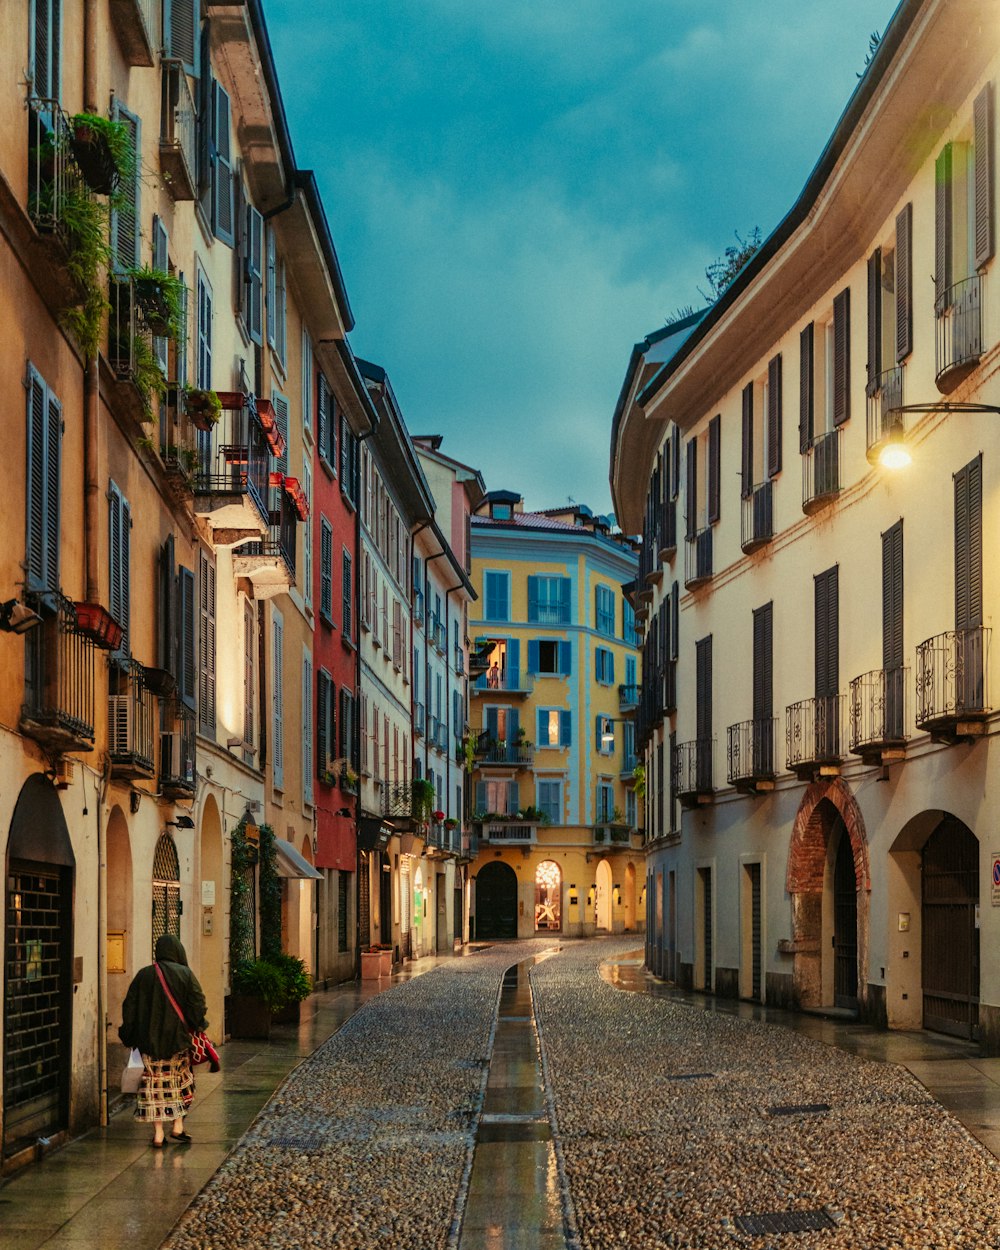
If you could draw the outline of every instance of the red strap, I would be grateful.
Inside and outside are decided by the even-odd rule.
[[[164,975],[159,967],[158,963],[154,962],[154,968],[163,990],[185,1028],[189,1033],[191,1030],[186,1019],[170,990]]]

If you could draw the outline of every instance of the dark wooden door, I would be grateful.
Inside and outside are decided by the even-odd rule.
[[[755,1001],[762,1002],[762,945],[761,936],[762,924],[761,901],[761,872],[759,864],[749,864],[747,868],[750,889],[751,953],[751,996]]]
[[[834,870],[834,1005],[854,1009],[857,1005],[857,884],[853,853],[846,829],[841,825]]]
[[[495,861],[482,866],[476,877],[476,939],[494,939],[513,938],[517,937],[517,879],[513,869],[501,861]]]
[[[963,823],[949,815],[937,827],[925,845],[922,857],[922,966],[924,1027],[971,1039],[978,1034],[979,972],[979,931],[975,922],[979,896],[979,841]]]

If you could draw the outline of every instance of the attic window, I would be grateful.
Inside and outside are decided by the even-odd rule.
[[[491,515],[493,519],[504,520],[511,519],[512,513],[512,509],[510,503],[493,503],[491,506]]]

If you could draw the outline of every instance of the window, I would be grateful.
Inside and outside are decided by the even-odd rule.
[[[212,112],[211,139],[212,148],[211,173],[211,224],[213,232],[219,240],[231,246],[235,244],[234,227],[234,188],[231,143],[231,108],[229,96],[217,81],[213,80],[211,84]]]
[[[485,619],[489,621],[510,621],[510,588],[511,574],[506,571],[486,571],[484,575],[485,603]]]
[[[303,801],[308,804],[313,803],[313,667],[311,654],[303,647],[302,668],[302,716],[301,757]]]
[[[346,415],[342,412],[340,416],[340,461],[341,467],[340,484],[342,492],[353,507],[357,506],[359,471],[359,441],[348,423]],[[398,575],[401,586],[405,580],[402,575]]]
[[[518,709],[503,706],[486,707],[485,714],[486,732],[488,740],[497,744],[513,744],[518,737],[519,719]]]
[[[196,370],[197,386],[201,389],[211,389],[212,369],[212,330],[213,300],[211,288],[199,268],[197,279],[197,359]]]
[[[607,636],[613,637],[615,632],[615,598],[613,588],[603,585],[598,585],[595,589],[595,625],[598,632]]]
[[[331,474],[336,475],[337,453],[336,445],[337,409],[334,395],[323,375],[319,374],[317,382],[317,445],[320,458],[325,467]]]
[[[126,658],[130,653],[129,622],[130,612],[130,541],[131,519],[129,504],[115,484],[111,481],[109,488],[109,574],[110,595],[109,610],[122,629],[122,637],[120,647],[116,655]]]
[[[289,406],[287,398],[276,390],[272,390],[272,401],[275,411],[276,422],[283,439],[283,451],[277,462],[278,471],[287,475],[289,470]]]
[[[613,820],[615,808],[614,799],[614,787],[610,780],[602,779],[597,783],[596,798],[596,823],[609,823]]]
[[[141,130],[140,118],[130,112],[116,99],[113,108],[113,120],[121,124],[126,131],[131,169],[131,175],[120,182],[118,189],[111,201],[110,218],[111,267],[118,272],[134,268],[141,262],[140,246]]]
[[[199,562],[199,692],[198,701],[200,730],[214,739],[216,731],[216,567],[201,551]]]
[[[625,796],[625,821],[628,826],[633,829],[637,828],[638,824],[637,815],[637,800],[636,795],[633,789],[627,789]]]
[[[320,586],[320,614],[325,623],[332,627],[333,577],[332,565],[333,549],[333,529],[325,515],[321,515]]]
[[[742,395],[742,438],[741,493],[743,498],[750,498],[755,486],[776,476],[781,468],[782,416],[782,358],[780,354],[769,360],[767,374],[745,386]]]
[[[595,678],[600,684],[609,685],[614,683],[614,654],[610,649],[598,646],[595,650]]]
[[[303,539],[303,599],[306,607],[311,609],[313,594],[313,588],[312,584],[313,574],[312,557],[313,527],[311,523],[307,523],[302,529]],[[302,469],[302,486],[307,502],[311,499],[312,485],[311,469],[308,462],[304,459]]]
[[[26,547],[26,584],[28,589],[58,591],[60,587],[59,553],[62,414],[61,405],[34,368],[29,363],[27,384]]]
[[[893,381],[887,376],[893,364],[902,362],[912,349],[912,204],[907,204],[895,219],[894,246],[885,245],[876,249],[869,258],[867,267],[868,327],[867,394],[871,398]]]
[[[595,747],[598,754],[608,756],[613,755],[615,746],[613,718],[604,714],[598,714],[596,718],[595,733]]]
[[[839,617],[838,566],[833,567],[814,577],[815,654],[815,695],[817,699],[832,698],[838,694],[839,684]]]
[[[634,646],[638,646],[638,638],[635,627],[635,612],[633,606],[623,596],[622,605],[623,612],[622,629],[622,637],[624,642],[629,645]]]
[[[936,312],[941,316],[962,299],[961,285],[992,258],[995,246],[994,195],[993,184],[994,104],[992,83],[988,83],[974,100],[972,127],[960,140],[947,144],[936,160],[935,259]]]
[[[29,72],[31,79],[32,95],[38,99],[59,101],[61,97],[61,48],[62,0],[33,0],[33,20],[30,33]]]
[[[572,672],[572,654],[570,641],[539,639],[528,641],[528,668],[531,673],[541,675],[566,676]]]
[[[258,345],[262,345],[262,322],[263,245],[264,225],[262,215],[249,203],[245,210],[245,230],[243,243],[245,270],[245,281],[240,284],[242,320],[248,336],[252,342]]]
[[[570,599],[571,589],[571,582],[569,578],[548,575],[528,576],[528,620],[532,623],[553,624],[558,625],[570,623],[571,613]]]
[[[320,668],[317,673],[316,710],[316,771],[321,781],[328,772],[330,763],[336,757],[336,704],[335,685],[327,670]]]
[[[286,269],[284,259],[277,259],[275,266],[275,331],[274,348],[276,356],[282,367],[285,363],[287,350],[287,310]]]
[[[565,709],[539,708],[536,713],[537,717],[537,730],[536,739],[538,747],[561,747],[571,745],[571,712]]]
[[[476,792],[476,811],[483,814],[514,815],[519,811],[519,789],[517,780],[489,780],[478,782]]]
[[[392,643],[392,660],[395,671],[400,671],[403,664],[402,606],[399,600],[393,597],[392,628],[393,632]]]
[[[348,930],[349,886],[350,878],[348,872],[340,871],[336,874],[338,878],[338,906],[337,916],[338,938],[338,953],[346,953],[348,949]]]
[[[492,519],[507,520],[511,519],[512,513],[512,509],[509,503],[495,503],[491,505],[491,515]]]
[[[342,637],[349,641],[353,641],[352,595],[353,597],[352,559],[351,554],[344,548],[342,554]]]
[[[550,824],[562,824],[562,781],[555,779],[538,779],[536,786],[536,806]]]
[[[283,789],[283,765],[284,761],[283,720],[284,694],[283,689],[283,617],[277,609],[272,609],[272,762],[273,782],[276,789]]]
[[[955,630],[962,631],[979,628],[983,623],[982,458],[981,454],[954,475],[955,585]],[[971,654],[969,660],[969,669],[977,669],[983,661],[976,662]]]

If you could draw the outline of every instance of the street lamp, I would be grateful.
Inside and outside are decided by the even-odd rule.
[[[900,414],[899,424],[894,426],[878,456],[879,463],[885,468],[896,469],[908,467],[912,461],[912,457],[904,442],[902,414],[956,413],[971,414],[983,413],[1000,414],[1000,405],[984,404],[962,401],[946,402],[937,403],[900,405],[889,410],[891,415]]]

